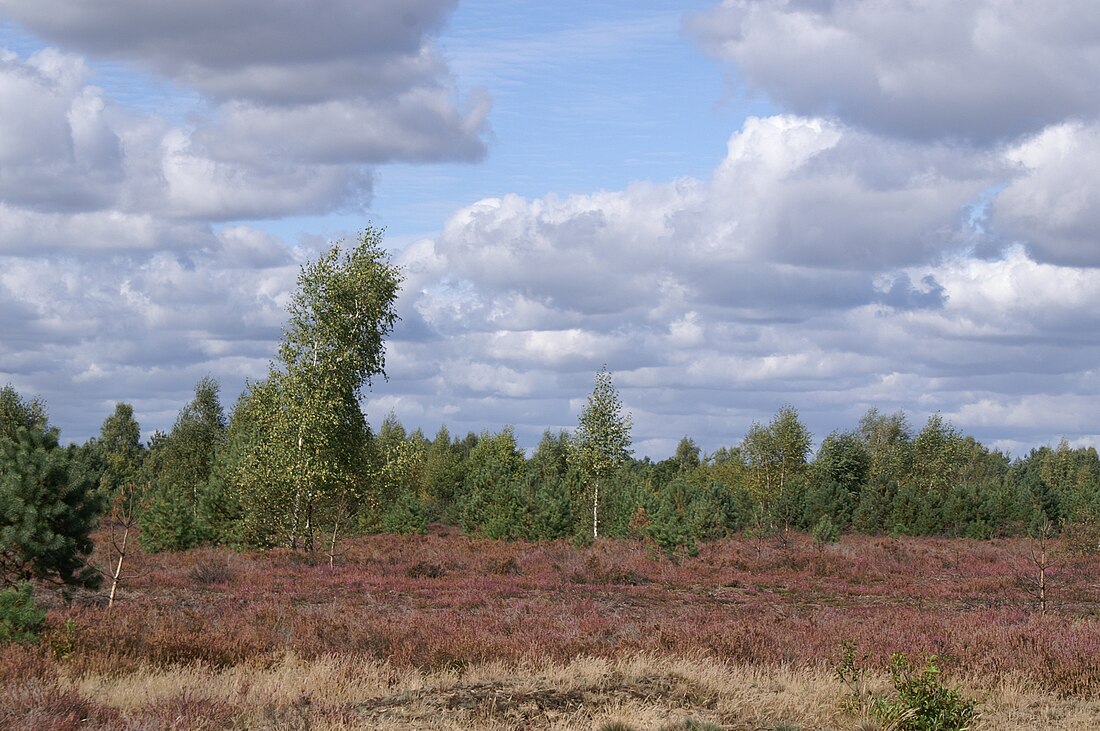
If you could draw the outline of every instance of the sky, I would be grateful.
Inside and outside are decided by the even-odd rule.
[[[444,423],[454,435],[513,427],[521,446],[534,447],[545,429],[573,429],[597,370],[605,364],[633,421],[635,454],[662,459],[687,435],[708,452],[738,443],[749,427],[792,405],[818,441],[834,430],[853,429],[867,410],[904,411],[916,430],[934,413],[986,444],[1019,456],[1040,445],[1100,443],[1100,5],[1091,0],[914,0],[902,4],[854,0],[562,0],[323,0],[101,0],[0,0],[0,380],[43,400],[66,442],[93,437],[119,400],[131,403],[146,435],[169,428],[203,376],[218,378],[227,409],[250,381],[267,375],[300,265],[369,224],[386,228],[386,247],[405,275],[386,371],[365,394],[363,408],[376,428],[388,413],[431,436]]]

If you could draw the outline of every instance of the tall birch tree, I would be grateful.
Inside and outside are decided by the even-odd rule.
[[[264,523],[278,534],[278,541],[292,548],[313,546],[313,537],[324,510],[362,496],[365,490],[363,457],[368,428],[359,403],[364,385],[369,386],[375,376],[385,376],[385,340],[398,320],[395,303],[402,279],[399,269],[391,264],[382,246],[383,230],[371,227],[362,232],[356,247],[344,252],[338,244],[302,268],[289,308],[278,357],[266,382],[250,387],[257,439],[252,440],[253,454],[243,462],[241,496],[267,514],[251,516],[253,527]]]
[[[570,443],[570,459],[583,473],[592,493],[592,533],[594,540],[599,537],[600,488],[610,477],[632,454],[631,443],[632,418],[629,414],[623,412],[622,404],[612,382],[610,373],[605,365],[595,376],[595,386],[580,414],[578,426]]]

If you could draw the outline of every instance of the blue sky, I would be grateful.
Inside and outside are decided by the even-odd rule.
[[[904,410],[916,429],[937,412],[963,431],[1016,454],[1066,437],[1078,445],[1098,442],[1100,234],[1100,10],[1091,2],[1001,4],[992,0],[815,3],[742,0],[536,3],[405,0],[313,4],[248,0],[171,3],[0,0],[0,381],[44,398],[64,438],[92,437],[117,400],[131,401],[146,433],[169,427],[199,378],[220,379],[226,404],[268,367],[298,266],[330,241],[349,237],[369,221],[387,227],[387,244],[407,275],[387,371],[363,403],[375,425],[390,411],[431,434],[444,422],[454,434],[513,426],[522,444],[532,446],[545,428],[572,428],[597,368],[606,363],[634,420],[637,452],[663,458],[688,434],[708,452],[737,442],[753,421],[766,421],[785,403],[797,408],[817,438],[855,425],[866,409]]]
[[[434,234],[451,212],[477,199],[513,193],[533,198],[552,193],[620,189],[637,180],[667,181],[686,176],[706,177],[722,157],[729,134],[750,114],[767,114],[772,109],[764,97],[751,98],[733,88],[728,71],[684,37],[683,14],[708,9],[713,2],[648,2],[573,3],[491,2],[459,4],[438,42],[461,94],[488,92],[492,100],[487,156],[483,162],[427,165],[397,162],[377,170],[377,184],[369,215],[377,224],[387,226],[391,241]],[[361,212],[344,215],[285,219],[264,224],[284,236],[327,230],[332,237],[362,225]]]

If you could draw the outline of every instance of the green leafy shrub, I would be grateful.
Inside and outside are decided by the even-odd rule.
[[[15,587],[0,591],[0,644],[6,644],[10,642],[35,642],[39,639],[37,633],[43,626],[47,611],[38,607],[33,598],[31,583],[24,581]]]
[[[936,656],[929,657],[924,667],[919,670],[904,653],[896,653],[891,656],[890,673],[897,696],[892,699],[876,698],[873,708],[876,716],[882,721],[901,731],[968,731],[977,720],[979,715],[974,702],[963,697],[957,688],[949,688],[943,684]]]
[[[895,692],[893,698],[870,693],[867,684],[867,672],[864,665],[870,658],[870,654],[857,655],[856,644],[846,641],[841,643],[841,656],[834,666],[834,674],[851,692],[843,704],[846,709],[862,714],[870,714],[892,731],[968,731],[979,718],[975,702],[963,697],[957,688],[949,688],[943,684],[936,656],[930,656],[923,668],[918,669],[904,653],[895,653],[890,656],[889,671]]]
[[[867,687],[866,676],[866,669],[861,665],[871,656],[865,652],[857,661],[857,649],[855,643],[847,640],[840,643],[841,656],[834,666],[834,673],[837,678],[849,691],[849,695],[842,703],[843,708],[862,714],[867,712],[872,699]]]

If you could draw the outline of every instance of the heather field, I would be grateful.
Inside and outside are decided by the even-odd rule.
[[[918,659],[937,654],[947,682],[981,703],[980,729],[1100,728],[1100,557],[1052,550],[1046,575],[1048,608],[1040,612],[1033,541],[977,541],[846,536],[836,545],[818,547],[806,536],[730,539],[701,545],[698,556],[671,561],[641,542],[610,540],[579,547],[567,542],[523,543],[475,539],[441,528],[423,536],[357,538],[343,545],[332,567],[324,553],[197,551],[129,557],[115,606],[108,611],[103,593],[76,595],[70,604],[42,592],[51,614],[42,645],[0,648],[0,727],[7,729],[127,729],[608,728],[690,728],[685,718],[727,729],[879,729],[834,672],[842,642],[854,643],[867,674],[866,691],[886,692],[887,655],[900,651]]]

